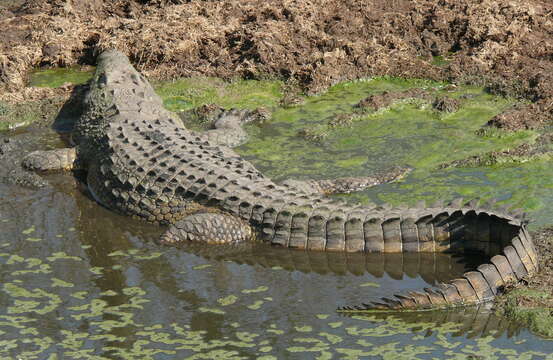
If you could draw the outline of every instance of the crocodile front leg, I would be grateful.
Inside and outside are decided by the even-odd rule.
[[[243,242],[254,239],[254,232],[250,225],[239,218],[231,215],[216,213],[201,213],[188,216],[172,225],[167,232],[162,235],[160,242],[166,244],[176,244],[187,241],[220,244],[227,244]]]
[[[395,167],[384,172],[373,176],[361,177],[346,177],[334,179],[316,180],[308,180],[304,181],[291,179],[287,180],[282,183],[283,185],[297,190],[307,194],[321,194],[326,195],[342,193],[349,193],[366,189],[370,187],[385,183],[396,181],[401,179],[412,170],[406,167]]]
[[[72,170],[76,168],[77,153],[76,148],[61,148],[63,149],[58,149],[42,151],[34,151],[25,156],[22,161],[22,165],[29,170],[40,171]]]
[[[259,121],[264,121],[270,118],[271,115],[269,111],[264,108],[259,108],[255,110],[241,109],[232,109],[223,111],[213,123],[213,129],[207,131],[201,134],[203,136],[213,143],[231,148],[238,146],[246,142],[249,136],[242,126],[250,122]]]

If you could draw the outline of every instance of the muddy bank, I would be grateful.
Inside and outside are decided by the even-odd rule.
[[[0,79],[2,85],[2,98],[17,101],[29,96],[21,92],[29,69],[35,66],[65,66],[75,64],[91,64],[99,50],[114,46],[127,53],[138,68],[154,78],[200,75],[255,78],[278,77],[296,83],[308,93],[316,93],[339,81],[376,75],[388,75],[483,83],[495,92],[520,96],[535,102],[525,111],[520,113],[517,122],[533,122],[536,114],[542,114],[543,122],[550,121],[553,95],[553,64],[551,57],[553,46],[552,4],[545,1],[514,1],[507,4],[493,1],[448,0],[438,3],[430,0],[386,2],[382,1],[336,0],[267,3],[259,0],[214,2],[198,1],[102,1],[28,0],[19,6],[3,7],[0,12],[0,23],[6,34],[0,48]]]

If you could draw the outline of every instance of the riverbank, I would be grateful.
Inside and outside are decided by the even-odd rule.
[[[297,85],[307,93],[319,93],[337,82],[378,75],[384,75],[485,84],[494,92],[528,98],[532,103],[499,116],[490,123],[510,130],[538,127],[552,119],[553,79],[553,63],[550,56],[553,50],[551,16],[553,5],[545,1],[516,1],[505,4],[492,1],[450,0],[437,4],[432,0],[410,1],[339,1],[335,0],[267,3],[259,0],[214,2],[196,1],[101,1],[28,0],[17,6],[0,8],[0,24],[7,34],[0,47],[0,99],[12,102],[28,100],[31,95],[23,91],[29,69],[39,66],[68,66],[76,64],[92,64],[97,53],[105,48],[116,47],[129,55],[135,66],[152,78],[170,78],[201,75],[229,78],[278,78]]]

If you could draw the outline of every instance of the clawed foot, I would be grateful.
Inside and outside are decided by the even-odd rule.
[[[223,129],[221,128],[230,129],[240,127],[247,123],[254,122],[261,122],[269,120],[271,117],[271,112],[267,109],[263,107],[259,107],[254,110],[244,109],[232,109],[222,112],[214,122],[214,128],[217,129]]]

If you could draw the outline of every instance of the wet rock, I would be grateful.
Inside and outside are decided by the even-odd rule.
[[[28,148],[32,145],[33,140],[28,136],[26,136],[15,138],[4,135],[0,135],[0,167],[3,171],[0,171],[0,181],[9,184],[15,184],[28,187],[38,188],[47,185],[47,181],[37,174],[26,170],[21,165],[21,161],[24,155],[29,152]]]

